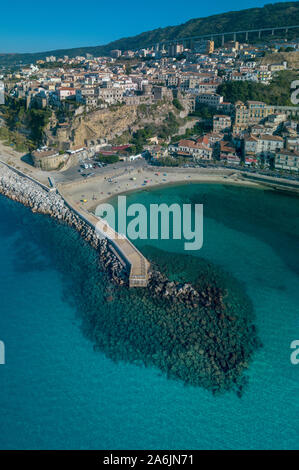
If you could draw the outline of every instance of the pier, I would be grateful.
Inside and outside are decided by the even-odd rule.
[[[146,287],[148,284],[148,274],[150,263],[134,245],[128,238],[123,235],[118,233],[104,220],[95,216],[89,212],[84,210],[79,204],[73,202],[63,194],[63,189],[61,185],[58,185],[57,190],[62,198],[64,199],[66,205],[82,219],[93,228],[98,235],[107,239],[114,252],[121,262],[126,264],[129,269],[129,287]]]
[[[105,238],[108,242],[110,251],[115,255],[122,265],[129,269],[129,287],[147,287],[149,278],[148,274],[150,265],[149,261],[141,253],[131,242],[128,238],[118,233],[111,228],[104,219],[99,218],[84,209],[65,195],[61,184],[56,185],[53,177],[49,177],[48,181],[49,186],[44,185],[43,183],[8,164],[0,160],[0,170],[6,168],[8,172],[15,176],[11,181],[8,173],[3,188],[0,184],[0,193],[4,194],[9,197],[13,195],[14,199],[32,208],[37,212],[48,214],[61,220],[61,211],[64,205],[68,208],[73,215],[81,220],[91,228],[95,238]],[[25,178],[26,185],[22,184],[22,179],[16,181],[16,177]],[[68,221],[70,225],[74,225]]]

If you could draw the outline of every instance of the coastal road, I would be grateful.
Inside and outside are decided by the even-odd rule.
[[[75,165],[64,171],[58,172],[51,172],[54,177],[56,183],[65,183],[77,181],[80,181],[84,179],[89,179],[95,176],[99,176],[101,175],[110,177],[111,173],[114,172],[119,175],[121,171],[125,172],[129,172],[131,170],[141,169],[148,165],[144,159],[139,159],[132,162],[118,162],[114,164],[109,164],[105,167],[101,167],[96,166],[96,168],[83,169],[79,163]],[[88,178],[82,175],[93,174]]]

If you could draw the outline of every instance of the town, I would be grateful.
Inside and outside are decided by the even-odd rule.
[[[260,33],[258,45],[235,40],[218,43],[210,38],[158,45],[134,51],[111,50],[109,57],[78,56],[73,58],[49,56],[30,65],[2,68],[0,75],[5,87],[6,100],[0,115],[0,138],[4,144],[18,151],[29,153],[33,165],[43,170],[62,170],[80,161],[82,178],[92,176],[94,171],[84,171],[90,168],[102,168],[107,164],[144,158],[151,165],[179,167],[220,166],[257,170],[271,174],[277,172],[291,178],[299,172],[299,108],[291,100],[299,63],[299,40],[269,39],[263,42]]]
[[[299,226],[299,1],[204,2],[167,0],[147,3],[91,0],[88,4],[53,1],[49,5],[15,0],[2,3],[0,18],[0,365],[0,424],[0,447],[10,459],[19,450],[32,461],[33,450],[54,450],[55,459],[78,449],[76,459],[90,455],[97,466],[118,465],[134,468],[150,463],[172,467],[202,461],[200,452],[232,456],[231,451],[269,451],[298,449],[299,402],[293,398],[298,386],[299,356],[298,320]]]

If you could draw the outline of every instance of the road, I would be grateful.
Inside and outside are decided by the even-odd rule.
[[[118,176],[121,174],[121,169],[125,173],[131,170],[141,169],[147,165],[144,159],[138,159],[131,162],[118,162],[114,164],[110,164],[104,167],[100,167],[96,166],[96,168],[83,169],[79,162],[68,169],[64,171],[56,172],[51,172],[54,178],[56,183],[63,183],[74,182],[78,180],[86,179],[86,176],[82,175],[92,174],[95,176],[111,174],[111,172],[113,169]],[[91,159],[89,163],[94,163]]]

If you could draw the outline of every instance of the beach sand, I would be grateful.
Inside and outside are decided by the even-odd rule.
[[[211,183],[234,184],[258,187],[261,186],[257,183],[242,179],[237,173],[232,170],[220,169],[222,170],[210,170],[199,168],[184,169],[172,168],[167,168],[159,169],[152,167],[144,167],[144,168],[113,171],[107,174],[80,181],[81,182],[63,184],[62,189],[63,193],[86,210],[93,212],[98,205],[120,194],[156,187],[179,184],[198,183]]]

